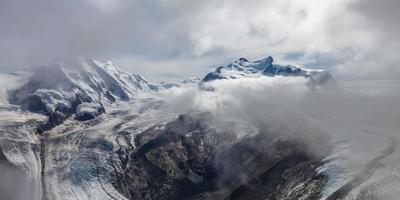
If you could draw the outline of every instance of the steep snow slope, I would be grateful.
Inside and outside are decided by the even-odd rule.
[[[45,114],[50,116],[49,127],[60,123],[67,118],[74,114],[78,120],[86,120],[91,119],[100,114],[105,112],[105,108],[118,100],[127,100],[132,99],[138,92],[147,92],[151,91],[148,82],[138,75],[131,74],[123,71],[110,62],[104,63],[88,59],[78,57],[78,58],[63,60],[58,60],[48,65],[36,70],[25,85],[15,91],[9,99],[11,103],[19,105],[28,110]]]

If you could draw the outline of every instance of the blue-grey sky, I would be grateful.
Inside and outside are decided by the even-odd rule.
[[[271,55],[279,62],[329,69],[338,77],[344,79],[362,78],[367,79],[394,79],[400,75],[400,59],[399,18],[400,0],[255,0],[202,0],[37,0],[0,0],[0,68],[2,72],[45,64],[56,57],[78,55],[103,60],[112,60],[128,71],[141,74],[151,80],[179,79],[189,76],[202,76],[211,69],[240,57],[255,59]]]

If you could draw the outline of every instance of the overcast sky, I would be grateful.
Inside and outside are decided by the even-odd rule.
[[[141,74],[151,80],[179,79],[189,76],[202,76],[213,68],[226,64],[234,59],[241,57],[256,59],[272,55],[277,62],[295,64],[330,69],[338,79],[398,79],[400,58],[400,22],[400,1],[395,0],[219,0],[48,0],[0,0],[0,68],[2,72],[45,64],[56,57],[78,55],[103,60],[111,60],[130,72]]]

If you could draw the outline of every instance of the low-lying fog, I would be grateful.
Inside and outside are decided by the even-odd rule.
[[[301,139],[303,133],[317,131],[328,136],[334,145],[334,149],[331,154],[326,160],[326,165],[320,169],[320,172],[328,174],[330,178],[325,194],[329,195],[345,183],[350,181],[355,177],[362,175],[369,162],[379,157],[379,167],[373,170],[365,182],[358,187],[351,193],[354,197],[365,198],[369,192],[380,199],[394,199],[400,192],[396,187],[400,186],[400,150],[390,151],[397,146],[397,141],[400,141],[400,105],[400,81],[353,81],[339,82],[339,89],[311,89],[306,86],[305,80],[301,78],[266,77],[264,78],[250,78],[231,80],[219,80],[208,84],[207,89],[195,87],[174,88],[165,93],[166,105],[165,112],[174,112],[183,113],[195,110],[211,112],[219,120],[237,120],[253,123],[257,128],[281,134],[285,137]],[[326,147],[312,144],[317,152]],[[312,143],[314,141],[304,141]]]

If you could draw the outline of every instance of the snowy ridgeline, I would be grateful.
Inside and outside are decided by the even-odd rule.
[[[336,87],[337,83],[336,82],[328,71],[322,70],[300,68],[300,67],[289,65],[281,65],[273,63],[273,58],[269,56],[269,57],[259,60],[253,62],[248,60],[245,58],[241,58],[226,66],[217,68],[214,72],[209,73],[203,80],[203,82],[206,82],[219,79],[234,79],[247,77],[251,77],[256,78],[262,76],[274,77],[274,76],[297,77],[302,77],[306,78],[309,82],[310,86],[315,86],[320,85],[332,87]]]
[[[28,110],[45,114],[51,117],[51,122],[55,125],[60,123],[73,114],[79,120],[87,120],[92,119],[100,114],[105,112],[105,108],[117,101],[125,101],[133,99],[139,93],[158,92],[161,90],[180,86],[183,84],[197,84],[201,80],[194,78],[185,80],[179,83],[172,83],[174,82],[156,84],[146,81],[143,77],[123,71],[110,62],[103,63],[89,59],[79,57],[74,59],[58,60],[53,62],[46,66],[35,70],[33,74],[23,86],[13,90],[10,94],[9,101],[13,104],[19,105]],[[201,83],[204,84],[209,81],[221,79],[233,79],[247,77],[259,77],[288,76],[303,77],[308,80],[309,86],[336,86],[336,82],[328,71],[305,69],[293,66],[285,66],[274,64],[271,56],[267,58],[252,62],[242,58],[224,67],[220,67],[214,72],[210,73],[204,77]],[[3,88],[0,90],[4,91],[7,89]]]

